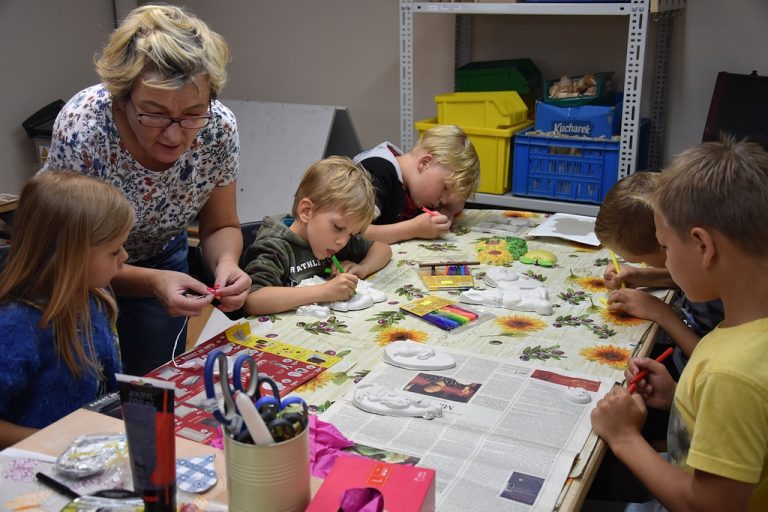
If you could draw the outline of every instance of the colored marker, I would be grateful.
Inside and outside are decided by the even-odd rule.
[[[428,313],[421,318],[445,330],[451,330],[459,326],[459,322],[457,322],[449,318],[443,317],[435,313]]]
[[[478,315],[475,313],[454,305],[447,305],[442,308],[451,312],[457,314],[466,318],[469,320],[474,320],[478,318]]]
[[[634,393],[636,390],[638,382],[648,376],[649,372],[646,370],[642,370],[636,375],[632,378],[629,384],[628,390],[630,394]],[[660,363],[662,362],[673,353],[674,349],[675,348],[671,347],[667,349],[654,360]]]
[[[339,273],[344,273],[344,270],[342,266],[334,254],[333,256],[332,254],[331,258],[337,269],[338,269]],[[353,295],[355,295],[358,293],[354,290]]]
[[[81,495],[57,480],[41,472],[37,472],[35,475],[38,480],[44,485],[64,496],[72,500],[82,497]]]
[[[331,258],[339,273],[344,273],[344,270],[342,266],[334,254],[333,256],[332,254]]]
[[[444,318],[452,320],[462,325],[470,321],[469,319],[460,315],[447,310],[441,309],[437,309],[434,313]]]
[[[421,210],[429,215],[433,217],[439,215],[439,213],[431,210],[425,207],[421,207]]]
[[[609,249],[610,256],[612,260],[617,276],[620,272],[620,267],[615,254],[612,250]],[[622,280],[621,285],[623,289],[625,286],[624,282]]]

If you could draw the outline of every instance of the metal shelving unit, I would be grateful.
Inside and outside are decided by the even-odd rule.
[[[660,165],[664,135],[665,87],[668,65],[673,13],[685,7],[685,0],[634,0],[624,3],[474,3],[414,2],[410,0],[400,0],[400,96],[401,148],[412,147],[414,130],[413,107],[413,14],[457,14],[456,32],[457,42],[455,58],[457,64],[464,64],[469,59],[471,22],[469,15],[485,15],[489,14],[518,15],[629,16],[625,73],[618,179],[633,173],[636,162],[645,53],[650,20],[660,23],[657,40],[651,125],[652,131],[648,163],[656,168]],[[478,194],[473,202],[477,204],[589,215],[596,215],[599,206],[594,205],[515,196],[509,193],[504,195]]]

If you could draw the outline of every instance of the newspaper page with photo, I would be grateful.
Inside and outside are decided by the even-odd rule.
[[[453,350],[438,348],[454,357],[457,366],[446,371],[409,370],[381,363],[357,385],[376,384],[398,390],[410,397],[428,400],[442,407],[442,416],[432,420],[371,414],[352,404],[353,390],[323,413],[322,420],[331,422],[346,436],[358,443],[414,456],[420,459],[418,465],[435,469],[437,473],[437,509],[444,512],[553,510],[572,465],[591,432],[590,413],[597,401],[613,387],[613,379],[549,368],[543,369],[521,362],[506,362]]]

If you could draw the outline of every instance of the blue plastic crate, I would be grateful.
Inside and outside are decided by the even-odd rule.
[[[513,194],[579,202],[600,203],[617,178],[620,144],[619,140],[554,137],[529,135],[530,129],[516,134],[514,141],[513,172]]]

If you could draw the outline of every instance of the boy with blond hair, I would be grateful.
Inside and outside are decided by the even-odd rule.
[[[354,160],[371,174],[376,192],[376,206],[379,213],[364,234],[368,239],[391,243],[417,238],[431,239],[438,238],[450,230],[453,214],[462,210],[465,201],[475,193],[479,178],[479,161],[476,151],[469,138],[460,127],[452,125],[440,125],[426,130],[411,150],[405,153],[389,142],[384,142],[372,149],[357,155]]]
[[[314,164],[306,171],[296,192],[291,215],[278,215],[265,218],[253,244],[247,250],[245,256],[245,270],[252,279],[251,291],[246,299],[245,310],[246,314],[271,314],[289,310],[312,303],[346,301],[353,296],[359,278],[364,278],[385,266],[391,258],[391,249],[387,244],[363,239],[361,234],[370,223],[374,213],[374,192],[368,173],[345,157],[329,157]],[[296,288],[301,281],[316,276],[326,277],[325,268],[330,268],[333,278],[320,285]],[[331,259],[336,256],[345,272],[339,272]]]
[[[768,208],[768,154],[757,144],[727,140],[717,143],[705,143],[683,152],[661,176],[651,198],[658,242],[666,253],[666,264],[673,279],[692,300],[705,301],[721,298],[726,312],[722,323],[700,340],[677,385],[662,364],[647,358],[630,359],[628,372],[631,377],[644,369],[650,373],[638,383],[639,394],[631,395],[625,388],[617,387],[598,403],[591,416],[594,430],[645,485],[663,506],[670,510],[768,510],[768,358],[762,357],[768,344]],[[646,407],[671,408],[668,442],[671,463],[659,455],[639,434],[645,417]]]

